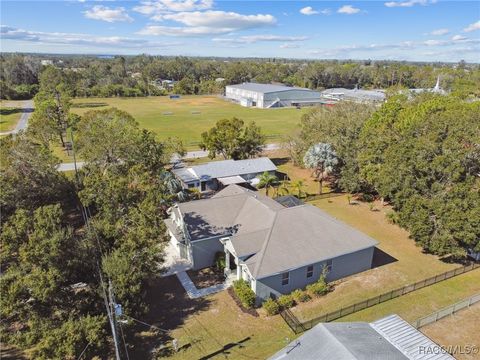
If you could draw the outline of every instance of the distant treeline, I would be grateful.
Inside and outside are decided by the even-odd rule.
[[[314,89],[321,89],[337,87],[352,88],[356,86],[363,88],[380,88],[385,89],[391,87],[432,88],[440,75],[442,87],[463,97],[480,95],[480,66],[461,62],[457,64],[433,63],[429,64],[385,61],[319,61],[276,59],[218,59],[150,56],[144,55],[125,57],[121,56],[109,57],[86,56],[1,54],[0,59],[0,87],[2,99],[30,99],[38,90],[39,73],[47,66],[53,65],[64,70],[68,78],[68,83],[73,97],[97,97],[161,95],[171,92],[182,94],[222,94],[225,85],[253,81],[263,83],[275,82]],[[172,89],[164,90],[155,85],[157,79],[173,80],[175,84]]]

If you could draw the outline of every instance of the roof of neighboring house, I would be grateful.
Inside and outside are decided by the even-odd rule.
[[[211,162],[186,168],[173,169],[172,172],[173,173],[184,182],[190,182],[196,180],[207,180],[215,178],[231,177],[238,175],[243,175],[255,173],[261,173],[267,171],[275,171],[277,168],[269,158],[265,157],[260,158],[240,160],[228,160]]]
[[[312,205],[304,205],[288,208],[268,197],[235,185],[230,185],[210,199],[199,200],[177,204],[183,217],[192,240],[222,235],[229,236],[237,256],[254,255],[245,262],[252,275],[257,279],[302,266],[334,258],[339,256],[375,246],[377,242],[361,232],[334,218]]]
[[[392,315],[386,318],[381,319],[373,323],[351,322],[320,323],[278,352],[269,360],[287,359],[292,360],[328,360],[332,359],[341,360],[403,360],[407,359],[414,360],[428,359],[435,360],[454,359],[450,355],[441,353],[437,354],[425,352],[429,350],[435,350],[439,346],[410,325],[397,315]],[[402,342],[410,344],[409,348],[416,349],[412,352],[403,346],[398,346],[395,342],[396,337],[378,330],[376,323],[383,323],[388,324],[389,332],[394,333],[399,330],[409,328],[409,333],[403,338]],[[426,346],[422,355],[421,346]]]
[[[307,88],[296,87],[292,87],[281,85],[270,84],[252,83],[241,83],[243,84],[228,85],[227,87],[262,93],[266,93],[286,91],[296,90],[309,91],[313,92],[315,91]]]

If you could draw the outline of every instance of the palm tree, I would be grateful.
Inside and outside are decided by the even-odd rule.
[[[297,197],[300,198],[301,198],[304,193],[306,193],[302,190],[305,188],[305,184],[303,180],[295,180],[291,185],[291,187],[297,191]]]
[[[269,192],[269,188],[274,186],[274,185],[278,183],[278,178],[274,175],[273,175],[268,172],[264,172],[259,178],[259,182],[258,187],[261,188],[265,187],[266,191],[266,195],[268,196]]]
[[[278,191],[279,195],[288,195],[290,192],[290,187],[291,185],[289,180],[283,180],[278,188]]]
[[[305,154],[304,159],[304,165],[308,168],[314,169],[314,174],[316,178],[319,183],[319,194],[322,194],[323,186],[323,182],[327,174],[331,172],[338,163],[338,159],[336,153],[331,144],[323,143],[319,143],[309,148]]]

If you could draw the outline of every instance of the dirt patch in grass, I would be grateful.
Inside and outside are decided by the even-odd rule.
[[[225,281],[225,277],[223,271],[218,269],[214,267],[209,267],[211,268],[207,268],[199,270],[188,270],[187,273],[197,288],[200,289],[205,288],[223,283]]]
[[[480,351],[480,303],[477,303],[469,308],[462,310],[435,323],[421,328],[420,330],[426,335],[440,345],[447,347],[452,346],[458,346],[466,350],[466,346],[475,346]],[[475,354],[472,352],[471,354],[463,353],[465,354],[459,353],[453,355],[458,359],[468,359],[468,360],[480,358],[480,353]]]

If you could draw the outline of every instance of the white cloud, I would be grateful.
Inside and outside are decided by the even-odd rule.
[[[452,40],[455,41],[459,41],[468,40],[467,38],[461,35],[456,35],[452,37]]]
[[[91,19],[105,21],[110,23],[117,22],[124,22],[122,21],[132,22],[133,20],[128,14],[123,7],[114,8],[110,8],[105,6],[99,5],[95,5],[91,9],[84,12],[85,17]]]
[[[480,29],[480,20],[467,26],[463,31],[466,32],[471,32]]]
[[[235,38],[213,38],[212,41],[220,43],[233,44],[248,44],[260,42],[296,42],[303,41],[309,38],[305,36],[291,36],[269,35],[252,35],[250,36],[243,36]]]
[[[110,37],[87,34],[65,33],[55,33],[31,31],[10,27],[5,25],[1,25],[0,32],[2,40],[9,40],[33,42],[47,44],[72,45],[78,45],[99,47],[106,48],[160,48],[180,45],[180,43],[167,43],[151,42],[147,40],[138,38],[132,38],[113,36]]]
[[[355,14],[360,12],[360,9],[358,8],[356,8],[351,5],[345,5],[343,6],[337,10],[338,13],[350,15]]]
[[[150,16],[152,20],[162,21],[163,15],[174,12],[187,12],[192,11],[207,10],[212,8],[213,4],[213,0],[156,0],[152,1],[146,0],[148,1],[142,1],[139,6],[134,7],[133,10],[142,14]]]
[[[299,12],[304,15],[310,16],[311,15],[321,14],[325,15],[329,15],[331,14],[331,10],[329,9],[324,9],[319,11],[314,9],[310,6],[306,6],[308,7],[301,8]]]
[[[429,40],[421,42],[410,41],[406,41],[398,43],[373,44],[361,45],[349,45],[333,48],[309,50],[308,54],[327,57],[342,57],[346,58],[355,56],[353,54],[377,53],[380,57],[387,58],[388,53],[396,53],[395,58],[408,58],[410,53],[424,50],[423,54],[433,53],[432,48],[442,47],[448,50],[441,50],[442,54],[450,54],[451,58],[455,57],[456,51],[471,52],[475,49],[480,52],[480,40],[455,36],[450,40]],[[460,48],[459,45],[469,45]]]
[[[449,29],[445,28],[440,28],[442,29],[437,29],[430,32],[429,35],[438,36],[440,36],[448,34],[450,32]]]
[[[420,5],[425,6],[431,4],[433,4],[437,2],[437,0],[409,0],[407,1],[394,1],[386,2],[383,4],[387,7],[412,7],[416,5]]]
[[[184,36],[201,36],[211,34],[224,34],[236,31],[274,25],[276,22],[276,18],[268,14],[244,15],[233,12],[217,11],[196,11],[194,12],[182,12],[163,15],[164,19],[174,21],[186,25],[177,27],[150,25],[141,30],[138,34],[147,35]]]
[[[313,9],[311,6],[308,6],[301,9],[300,8],[300,13],[304,15],[310,16],[311,15],[319,14],[319,12],[318,11]]]
[[[299,48],[300,46],[298,44],[292,43],[284,43],[279,46],[279,48],[284,49],[295,48]]]

